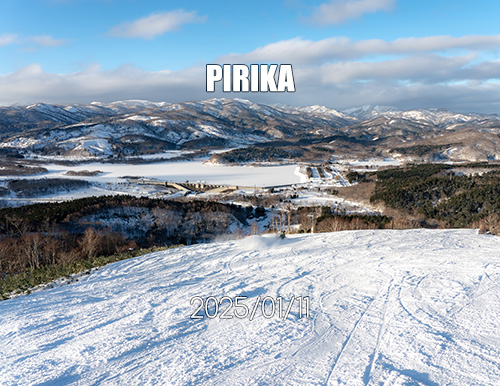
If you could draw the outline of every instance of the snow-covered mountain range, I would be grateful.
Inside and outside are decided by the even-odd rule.
[[[496,114],[488,114],[470,113],[464,114],[451,112],[447,110],[438,108],[420,109],[413,109],[404,111],[390,106],[377,106],[365,105],[361,107],[348,109],[343,111],[347,116],[356,118],[361,121],[364,121],[380,117],[389,117],[395,119],[399,118],[404,119],[423,122],[438,126],[443,126],[448,127],[454,124],[470,122],[479,123],[486,121],[496,121],[500,120],[500,115]]]
[[[87,105],[58,105],[40,104],[0,108],[0,151],[5,152],[18,152],[26,156],[41,155],[79,158],[98,157],[113,157],[158,153],[166,150],[181,149],[190,150],[204,148],[221,149],[244,146],[276,140],[307,138],[313,143],[319,143],[325,138],[340,135],[347,139],[343,152],[356,151],[349,143],[376,153],[393,152],[402,146],[426,146],[439,144],[440,155],[473,160],[500,159],[498,135],[500,131],[500,115],[459,114],[439,109],[422,109],[403,111],[388,106],[368,106],[340,111],[322,106],[297,107],[264,105],[241,99],[208,99],[210,100],[170,104],[165,102],[129,101],[106,103],[93,102]],[[466,143],[469,137],[475,144],[485,142],[485,146]],[[398,155],[409,156],[404,150]],[[458,147],[455,153],[449,151]]]

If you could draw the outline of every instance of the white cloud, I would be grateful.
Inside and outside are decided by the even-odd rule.
[[[198,65],[179,71],[146,71],[130,65],[125,65],[113,70],[104,70],[95,65],[79,72],[64,74],[46,73],[38,63],[25,67],[11,74],[0,75],[0,104],[45,102],[52,103],[86,103],[96,100],[106,102],[127,99],[146,99],[157,101],[178,102],[219,97],[232,97],[247,98],[257,102],[302,105],[321,104],[339,109],[368,104],[394,105],[399,108],[440,107],[456,111],[500,112],[500,60],[496,59],[500,45],[500,36],[466,36],[462,37],[433,36],[422,38],[406,38],[387,42],[379,40],[352,41],[345,38],[333,38],[316,42],[300,39],[295,39],[274,43],[248,53],[234,54],[215,59],[212,63],[292,63],[296,88],[296,93],[223,93],[218,86],[215,93],[205,93],[205,65]]]
[[[372,62],[344,62],[327,64],[320,67],[323,82],[328,83],[341,83],[353,81],[361,81],[374,80],[381,81],[385,80],[390,81],[407,81],[425,83],[429,83],[450,82],[459,79],[467,79],[472,78],[476,79],[483,78],[486,80],[491,78],[491,73],[483,76],[477,71],[474,71],[474,66],[467,67],[476,56],[472,55],[453,57],[445,57],[437,55],[425,55],[421,56],[413,56],[391,60]]]
[[[18,38],[17,35],[13,34],[2,34],[4,35],[0,35],[0,46],[4,46],[16,43]]]
[[[87,103],[91,101],[110,101],[128,99],[170,100],[179,101],[205,98],[204,67],[196,68],[173,72],[167,71],[151,72],[140,69],[131,65],[125,65],[113,70],[103,70],[97,65],[91,66],[82,71],[64,74],[47,73],[39,64],[32,64],[10,74],[0,75],[0,105],[25,104],[38,102],[57,103]]]
[[[63,39],[56,39],[51,36],[47,35],[20,37],[15,34],[4,34],[0,36],[0,46],[4,46],[8,45],[13,44],[24,46],[28,46],[30,50],[34,48],[49,47],[55,47],[63,45],[67,43],[67,40]]]
[[[126,22],[110,29],[108,33],[111,36],[127,38],[140,38],[151,39],[166,32],[177,30],[180,27],[185,24],[192,23],[199,23],[206,20],[206,16],[199,16],[194,12],[187,12],[181,9],[169,12],[152,14],[146,17],[130,22]]]
[[[54,47],[63,45],[67,43],[68,42],[64,39],[56,39],[48,35],[43,35],[39,36],[32,36],[27,38],[26,41],[41,47]]]
[[[416,38],[402,38],[391,41],[374,39],[355,41],[345,37],[337,37],[314,41],[297,38],[277,42],[258,48],[251,52],[244,54],[234,54],[226,55],[220,58],[221,62],[241,61],[246,62],[254,61],[261,62],[274,62],[298,64],[316,64],[329,61],[366,58],[371,56],[390,55],[402,55],[435,52],[447,52],[455,50],[477,51],[488,50],[500,50],[500,35],[469,35],[464,37],[435,36]]]
[[[314,23],[322,25],[340,24],[349,20],[358,18],[364,14],[390,10],[394,7],[396,0],[331,0],[330,2],[322,4],[315,9],[311,20]]]

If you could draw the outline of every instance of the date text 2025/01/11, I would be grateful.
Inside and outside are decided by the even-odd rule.
[[[310,317],[310,298],[307,296],[292,296],[288,302],[283,298],[268,296],[263,297],[259,295],[254,299],[249,300],[247,296],[238,296],[234,297],[224,296],[219,299],[214,296],[209,296],[205,298],[198,296],[193,297],[190,301],[191,305],[195,305],[195,310],[190,316],[191,319],[203,319],[206,317],[210,319],[218,318],[223,319],[243,319],[247,318],[252,322],[259,312],[264,318],[269,319],[276,317],[283,320],[287,319],[292,315],[300,319]]]

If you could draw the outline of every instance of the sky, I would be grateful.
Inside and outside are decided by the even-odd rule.
[[[394,106],[403,109],[437,107],[459,112],[500,113],[500,2],[485,0],[468,1],[462,0],[332,0],[215,1],[123,0],[3,0],[0,4],[0,105],[47,103],[71,104],[136,99],[171,102],[180,102],[218,97],[247,99],[261,103],[303,106],[322,105],[340,110],[367,104]],[[292,64],[296,91],[292,93],[222,93],[222,85],[217,85],[215,93],[206,93],[206,64]]]

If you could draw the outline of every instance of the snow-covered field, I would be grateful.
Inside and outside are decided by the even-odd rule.
[[[180,182],[188,180],[192,182],[203,181],[208,183],[253,186],[269,186],[296,183],[300,182],[300,176],[295,174],[296,165],[270,166],[222,166],[205,163],[201,161],[190,161],[172,162],[167,161],[158,163],[138,164],[89,163],[76,166],[66,166],[54,164],[42,165],[50,171],[45,176],[50,177],[65,177],[64,173],[68,171],[99,170],[103,172],[100,176],[85,178],[89,180],[100,181],[119,178],[125,176],[135,176],[147,178],[154,178],[165,181],[170,180]],[[36,176],[37,179],[44,176]]]
[[[395,167],[400,166],[401,162],[400,160],[390,158],[386,158],[384,159],[376,159],[356,160],[352,160],[342,161],[347,163],[348,165],[356,167],[356,166],[361,167],[368,167],[377,168],[383,166],[390,166]]]
[[[7,385],[93,385],[97,384],[116,385],[300,385],[499,385],[500,379],[500,237],[478,235],[472,230],[422,230],[388,231],[353,231],[328,234],[291,236],[283,241],[273,237],[250,237],[242,240],[193,246],[156,253],[109,265],[71,285],[40,291],[31,295],[0,302],[0,383]],[[297,305],[293,305],[288,319],[264,318],[258,309],[254,319],[189,319],[197,306],[189,301],[194,297],[249,296],[245,302],[251,309],[258,296],[284,297],[286,303],[293,296],[310,297],[310,318],[300,317]]]
[[[355,160],[341,160],[340,163],[348,166],[354,171],[362,172],[369,171],[373,171],[378,169],[382,167],[396,167],[400,166],[402,162],[400,160],[389,158],[383,159],[377,159]]]
[[[92,196],[123,194],[154,197],[172,197],[164,188],[136,182],[130,182],[126,177],[136,177],[166,181],[182,182],[187,181],[192,182],[203,181],[209,184],[234,185],[252,188],[266,187],[299,183],[305,179],[304,175],[298,173],[299,167],[295,165],[263,166],[227,166],[215,165],[198,160],[176,162],[168,161],[143,164],[96,163],[87,163],[76,166],[71,166],[52,163],[41,165],[47,169],[47,173],[30,176],[20,176],[16,178],[28,179],[61,178],[87,180],[93,184],[89,187],[69,192],[53,192],[33,198],[18,197],[13,194],[2,197],[3,205],[24,205],[35,202],[56,202]],[[85,171],[102,171],[97,176],[67,176],[68,171],[78,172]],[[6,185],[6,181],[14,178],[11,176],[0,176],[0,187]]]

